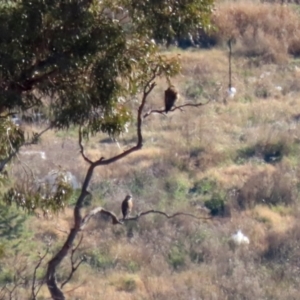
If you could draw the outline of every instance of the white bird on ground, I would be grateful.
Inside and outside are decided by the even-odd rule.
[[[249,238],[245,235],[243,234],[241,230],[238,230],[236,233],[231,236],[231,240],[237,245],[239,246],[240,245],[246,245],[250,243]]]
[[[232,87],[230,87],[230,89],[229,87],[227,91],[228,97],[228,98],[232,98],[230,99],[234,98],[235,95],[237,91],[236,88]]]

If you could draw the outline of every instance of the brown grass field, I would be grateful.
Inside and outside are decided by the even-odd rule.
[[[196,220],[183,215],[169,220],[162,216],[148,215],[135,222],[112,226],[110,222],[100,217],[94,218],[83,233],[84,238],[76,254],[78,258],[84,257],[84,262],[64,289],[67,299],[153,300],[202,299],[206,300],[299,299],[300,285],[300,226],[298,220],[300,213],[299,193],[300,189],[300,59],[300,10],[297,3],[280,4],[275,2],[241,1],[218,1],[212,22],[219,29],[210,34],[216,45],[209,49],[167,50],[166,55],[181,55],[182,73],[171,81],[180,91],[182,103],[208,103],[198,108],[189,108],[166,115],[151,115],[144,122],[144,148],[117,163],[96,170],[90,188],[93,197],[85,211],[101,205],[121,216],[120,205],[126,194],[132,192],[134,203],[132,215],[152,208],[171,213],[180,211],[207,217],[205,206],[218,209],[211,220]],[[7,242],[9,251],[1,264],[0,284],[6,281],[24,265],[29,279],[32,274],[39,251],[43,252],[51,239],[49,259],[64,241],[73,221],[73,200],[62,213],[46,217],[24,216],[21,229],[14,232],[15,238]],[[26,150],[45,150],[47,160],[34,156],[20,156],[37,176],[43,176],[59,166],[71,172],[81,181],[84,177],[87,167],[79,152],[75,128],[63,134],[53,131],[45,133],[41,143]],[[119,144],[103,142],[105,135],[91,138],[85,145],[87,155],[92,159],[112,156],[129,147],[135,140],[135,123],[118,140]],[[225,99],[228,85],[228,51],[226,42],[229,37],[234,37],[232,65],[232,83],[237,91],[235,97]],[[150,96],[146,110],[163,107],[163,92],[168,83],[161,79]],[[250,244],[236,247],[230,243],[231,236],[239,229],[249,238]],[[71,258],[67,257],[59,269],[58,278],[61,282],[69,275]],[[47,288],[43,285],[38,299],[49,299]],[[19,299],[26,299],[29,289],[24,287],[19,292]],[[15,160],[15,171],[22,172],[19,161]],[[11,224],[17,228],[18,220],[11,218]],[[44,271],[40,270],[37,277],[41,279]]]

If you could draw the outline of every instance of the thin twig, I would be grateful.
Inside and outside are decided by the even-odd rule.
[[[17,283],[19,282],[15,283],[14,287],[10,290],[9,288],[5,287],[9,294],[9,300],[15,299],[13,297],[14,292],[18,287],[22,285],[22,283]]]
[[[38,269],[45,258],[49,251],[49,248],[47,248],[46,251],[43,256],[40,256],[40,258],[38,262],[35,267],[33,275],[33,279],[31,291],[32,291],[32,299],[36,299],[36,295],[37,296],[44,281],[44,279],[43,278],[42,282],[38,288],[37,291],[35,291],[36,287],[37,287],[35,283],[36,283],[36,274]]]

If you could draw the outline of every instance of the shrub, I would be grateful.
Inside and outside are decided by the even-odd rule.
[[[135,291],[137,288],[137,279],[129,275],[126,275],[126,276],[119,279],[115,284],[116,285],[118,290],[120,291],[131,292]]]
[[[268,234],[266,239],[267,241],[267,249],[263,253],[263,259],[267,262],[271,262],[279,264],[293,263],[298,263],[300,258],[300,254],[299,250],[300,246],[300,229],[298,223],[286,232],[282,233],[274,232],[273,231]]]
[[[286,205],[295,202],[297,195],[297,188],[295,182],[291,178],[291,176],[288,172],[284,173],[279,169],[271,171],[265,170],[257,172],[251,176],[249,178],[241,189],[237,195],[237,203],[241,209],[253,208],[257,204],[264,204],[273,205],[282,204]]]
[[[171,266],[175,269],[179,269],[179,268],[184,266],[185,264],[185,253],[182,247],[177,246],[173,246],[170,251],[168,255],[168,261]]]
[[[103,198],[112,192],[114,188],[112,181],[108,180],[104,180],[93,184],[92,186],[92,190],[97,194],[100,199]]]
[[[254,93],[257,98],[267,99],[267,98],[271,97],[271,86],[265,83],[260,83],[256,85]]]
[[[209,209],[212,216],[223,215],[224,215],[225,211],[225,204],[224,199],[220,196],[222,195],[215,194],[211,199],[204,202],[205,207],[206,207]]]
[[[190,252],[190,258],[193,263],[197,263],[198,264],[204,262],[204,255],[202,251],[200,250],[196,251],[198,250],[192,249]]]
[[[172,175],[166,179],[165,184],[165,191],[167,192],[168,196],[172,198],[179,199],[185,198],[185,197],[188,192],[188,181],[183,177],[179,175],[177,176]]]
[[[129,292],[131,292],[135,290],[137,286],[136,287],[136,283],[134,279],[130,278],[125,278],[123,284],[122,290]]]
[[[203,94],[203,88],[199,82],[193,81],[191,81],[187,83],[187,85],[185,93],[187,97],[193,100],[198,100]]]
[[[127,185],[132,194],[139,196],[145,195],[148,192],[147,187],[151,186],[151,182],[153,182],[154,178],[150,173],[143,170],[141,171],[135,171],[133,174],[132,178],[130,178],[130,180]]]
[[[237,155],[234,161],[238,163],[242,163],[246,160],[255,157],[259,158],[263,160],[267,163],[275,163],[281,161],[284,155],[288,155],[290,151],[289,146],[285,141],[284,141],[278,140],[280,141],[268,142],[269,141],[264,142],[260,142],[254,145],[247,146],[237,150]]]
[[[277,142],[279,143],[271,144],[266,144],[263,149],[263,158],[265,162],[270,163],[277,162],[281,160],[284,154],[286,154],[288,150],[285,144],[281,142]]]
[[[0,244],[0,261],[5,255],[5,245],[1,243]]]
[[[136,273],[140,268],[139,264],[136,262],[131,260],[131,261],[128,262],[126,266],[128,271],[132,273]]]
[[[217,188],[217,184],[214,180],[207,178],[202,179],[202,180],[195,182],[193,187],[189,189],[189,193],[191,194],[202,195],[210,194]]]
[[[93,250],[93,251],[85,253],[84,256],[86,257],[86,261],[91,267],[96,269],[99,270],[106,270],[106,269],[114,267],[115,263],[112,257],[111,257],[106,253],[102,251],[97,250]]]
[[[0,275],[0,284],[3,285],[9,284],[13,282],[14,280],[14,272],[10,270],[0,269],[1,270]]]

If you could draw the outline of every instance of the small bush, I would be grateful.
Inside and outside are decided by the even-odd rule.
[[[131,278],[126,278],[128,279],[124,280],[123,290],[128,291],[126,292],[131,292],[135,290],[136,288],[136,284],[135,280]]]
[[[119,291],[122,291],[131,292],[135,291],[137,287],[137,283],[135,279],[136,278],[134,278],[130,276],[126,276],[120,280],[119,281],[117,284],[118,287],[117,287]]]
[[[249,177],[249,178],[239,192],[237,196],[237,202],[240,208],[243,209],[253,208],[257,204],[262,204],[275,205],[282,204],[287,205],[292,203],[296,201],[297,195],[297,188],[289,173],[284,174],[279,168],[278,170],[271,172],[264,170],[256,173]]]
[[[272,88],[271,86],[264,83],[261,83],[256,85],[254,93],[257,98],[258,98],[266,99],[272,96],[271,90]]]
[[[152,175],[147,172],[143,171],[135,171],[133,174],[132,178],[130,178],[130,180],[127,185],[132,194],[134,194],[138,196],[141,196],[147,193],[148,192],[147,187],[151,186],[151,182],[153,182],[154,178]]]
[[[0,284],[3,285],[12,283],[14,280],[14,275],[13,271],[9,270],[5,270],[4,268],[4,270],[0,269],[1,270],[0,275]]]
[[[173,246],[170,251],[168,255],[168,261],[171,266],[175,269],[179,269],[179,268],[184,266],[185,264],[185,254],[182,248],[177,246]]]
[[[256,155],[256,147],[254,146],[247,146],[237,150],[237,156],[235,160],[236,163],[244,163],[245,161],[246,160],[252,158]]]
[[[137,273],[135,272],[139,271],[140,267],[138,263],[134,261],[129,261],[126,266],[128,271],[132,273]]]
[[[92,188],[93,192],[97,194],[100,199],[103,198],[108,195],[111,194],[114,189],[113,182],[108,180],[104,180],[96,183],[93,183]]]
[[[202,251],[198,251],[194,249],[193,248],[190,252],[190,258],[193,263],[197,263],[198,264],[204,262],[204,255]]]
[[[174,176],[172,175],[166,179],[165,184],[165,190],[169,196],[176,199],[180,199],[185,198],[185,197],[188,192],[188,181],[184,178],[180,176]]]
[[[3,257],[4,259],[5,253],[5,245],[0,243],[0,261]]]
[[[263,160],[267,163],[275,163],[281,161],[284,155],[288,155],[290,151],[288,144],[283,141],[276,141],[274,142],[260,142],[254,145],[244,147],[238,150],[237,151],[237,155],[235,159],[236,164],[237,163],[244,163],[245,160],[255,157],[259,158]]]
[[[84,254],[86,258],[86,262],[93,268],[100,270],[105,270],[114,267],[115,263],[112,257],[111,257],[106,253],[98,250],[94,250],[94,251]]]
[[[267,237],[267,244],[268,246],[266,250],[263,254],[263,259],[268,262],[271,262],[279,264],[294,263],[298,264],[300,257],[300,251],[299,253],[300,245],[300,229],[298,224],[297,224],[286,232],[280,234],[277,232],[270,232]]]
[[[187,97],[193,100],[196,100],[200,98],[203,94],[203,88],[200,83],[195,81],[192,81],[187,84],[187,85],[185,93]]]
[[[211,199],[204,202],[205,207],[206,207],[209,209],[212,216],[223,215],[224,215],[225,211],[225,203],[223,199],[220,195],[214,195]]]
[[[190,150],[190,158],[198,158],[201,153],[204,152],[204,148],[200,146],[193,146],[195,147],[191,147]]]
[[[281,160],[285,153],[286,155],[288,151],[288,150],[286,145],[284,143],[280,142],[273,144],[266,144],[263,149],[263,158],[265,162],[270,163],[277,162]]]
[[[193,187],[189,189],[189,193],[192,194],[201,195],[205,195],[213,193],[213,191],[217,188],[217,184],[215,181],[208,178],[205,178],[195,183]]]

